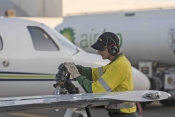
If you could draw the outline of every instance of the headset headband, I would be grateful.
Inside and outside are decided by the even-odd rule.
[[[116,43],[112,38],[109,33],[105,33],[107,34],[103,34],[107,40],[106,45],[107,47],[108,41],[110,38],[115,44],[116,46]]]

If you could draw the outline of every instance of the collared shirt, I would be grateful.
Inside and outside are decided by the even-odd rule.
[[[104,66],[96,68],[85,67],[81,66],[78,65],[77,67],[79,71],[82,76],[79,76],[77,79],[80,84],[84,89],[84,90],[89,93],[93,93],[112,92],[129,91],[133,90],[133,82],[131,65],[127,58],[124,56],[125,55],[121,53],[115,57],[110,63]],[[129,113],[137,111],[135,106],[131,109],[122,109],[125,110],[120,112],[122,112]]]

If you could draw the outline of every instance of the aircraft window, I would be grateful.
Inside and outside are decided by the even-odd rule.
[[[42,29],[38,27],[29,26],[27,27],[30,33],[33,43],[35,49],[39,51],[58,51],[59,49],[58,47],[51,37]]]
[[[2,50],[3,46],[3,42],[1,36],[0,37],[0,50]]]
[[[43,26],[44,26],[51,31],[52,34],[57,38],[59,42],[63,47],[69,55],[74,55],[80,51],[78,50],[76,45],[75,45],[71,42],[65,37],[56,31],[57,30],[52,29],[49,27],[43,24]]]

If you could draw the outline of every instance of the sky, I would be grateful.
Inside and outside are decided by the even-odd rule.
[[[70,15],[85,14],[87,14],[99,12],[110,12],[131,10],[142,9],[150,9],[157,8],[155,9],[166,8],[175,8],[175,0],[0,0],[0,15],[4,16],[4,14],[7,9],[15,9],[16,13],[16,16],[31,17],[58,17]]]
[[[72,14],[86,13],[99,12],[105,12],[127,10],[143,9],[162,8],[162,7],[166,8],[170,8],[174,7],[175,9],[175,0],[63,0],[63,14],[64,16]]]

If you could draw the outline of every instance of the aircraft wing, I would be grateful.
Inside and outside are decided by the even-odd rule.
[[[55,107],[58,108],[75,108],[91,106],[95,106],[106,105],[110,103],[119,103],[127,101],[141,102],[154,101],[167,99],[171,97],[171,95],[165,92],[152,90],[143,90],[141,91],[137,91],[117,92],[98,93],[94,94],[92,93],[76,94],[72,94],[52,95],[33,96],[19,97],[14,97],[4,98],[0,98],[0,112],[6,112],[15,111],[32,109],[51,108]]]

